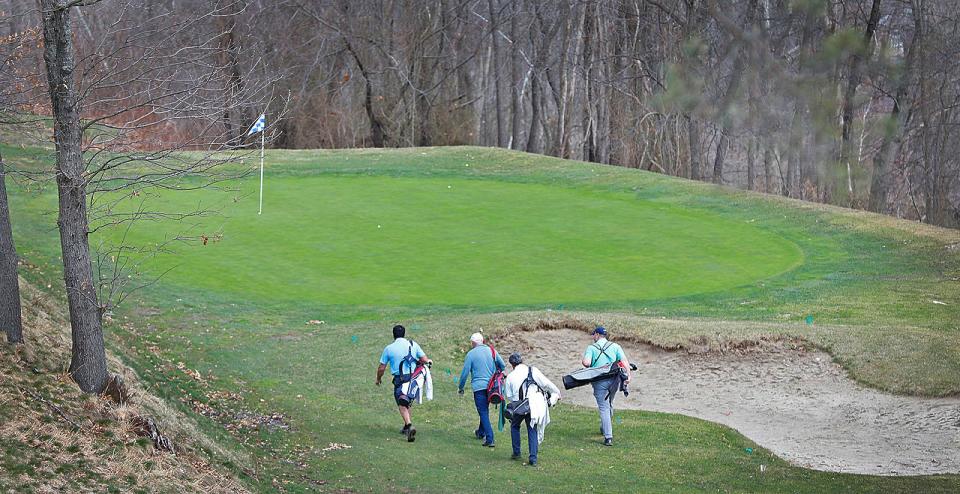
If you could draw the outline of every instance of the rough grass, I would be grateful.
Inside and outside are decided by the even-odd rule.
[[[199,432],[193,420],[176,411],[148,391],[132,371],[111,355],[109,365],[111,370],[124,376],[132,394],[131,402],[120,407],[108,399],[83,394],[65,371],[69,363],[69,327],[64,325],[64,312],[44,294],[22,281],[25,344],[14,346],[0,343],[0,492],[246,492],[244,485],[237,481],[223,463],[242,464],[249,461],[222,447]],[[176,454],[156,450],[151,440],[138,434],[135,418],[150,415],[175,444]]]
[[[213,410],[206,413],[265,454],[254,460],[263,477],[280,480],[261,483],[265,491],[280,485],[298,492],[318,483],[328,488],[368,492],[404,489],[427,492],[472,491],[483,472],[494,472],[499,486],[511,491],[568,492],[571,486],[602,492],[720,491],[725,492],[951,492],[960,487],[960,476],[892,478],[818,472],[791,466],[730,429],[688,417],[630,411],[618,412],[616,431],[618,447],[611,449],[601,447],[594,410],[561,404],[555,411],[541,454],[541,468],[531,469],[509,460],[509,437],[498,432],[498,449],[489,452],[470,437],[476,419],[471,400],[457,398],[455,382],[471,333],[481,328],[488,334],[539,326],[572,326],[585,330],[599,319],[621,335],[634,320],[580,313],[471,314],[406,320],[410,334],[433,357],[436,401],[415,408],[414,418],[420,432],[416,445],[406,445],[397,433],[399,422],[387,388],[372,386],[376,357],[389,338],[390,323],[328,323],[295,329],[254,323],[255,330],[221,327],[203,311],[184,307],[176,314],[153,313],[114,331],[130,352],[139,353],[144,346],[160,345],[177,351],[162,350],[145,375],[167,384],[172,396],[181,394],[208,404]],[[290,428],[236,429],[230,419],[236,406],[248,407],[256,416],[283,416]],[[750,343],[737,341],[731,331],[730,339],[673,340],[691,349],[700,344],[700,351],[714,351]],[[195,363],[206,384],[164,363],[173,357]],[[224,388],[240,392],[239,402],[227,402],[211,394]],[[405,457],[408,447],[417,467],[393,468],[399,457]]]

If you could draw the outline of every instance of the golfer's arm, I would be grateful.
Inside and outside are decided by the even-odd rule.
[[[380,364],[377,370],[377,379],[376,377],[377,382],[381,382],[381,381],[386,369],[386,365],[384,364]]]
[[[560,396],[561,393],[559,388],[550,380],[544,375],[542,373],[539,369],[535,369],[534,377],[538,384],[547,389],[550,393],[555,395]]]
[[[425,353],[419,360],[419,363],[424,364],[431,361]]]
[[[469,362],[465,362],[458,382],[458,389],[463,390],[465,386],[466,381],[468,374],[470,371],[471,367]]]

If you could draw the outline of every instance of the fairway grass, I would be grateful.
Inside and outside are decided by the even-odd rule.
[[[475,415],[469,400],[458,400],[451,377],[460,369],[467,336],[479,327],[494,333],[524,321],[557,317],[609,323],[619,331],[665,347],[706,345],[717,348],[766,337],[801,338],[827,350],[862,383],[900,393],[939,396],[960,394],[960,234],[878,216],[745,193],[638,171],[483,148],[424,148],[399,150],[269,151],[264,215],[256,216],[255,183],[246,178],[232,191],[166,194],[145,199],[172,209],[219,208],[224,214],[177,223],[155,222],[131,230],[126,238],[147,244],[185,233],[209,239],[172,245],[177,252],[144,260],[143,281],[174,267],[160,282],[139,292],[114,314],[107,339],[162,395],[213,418],[204,422],[213,436],[258,458],[247,480],[260,489],[381,491],[389,489],[431,492],[472,491],[487,478],[509,492],[621,492],[957,492],[958,476],[891,478],[824,473],[789,466],[728,428],[686,417],[642,412],[618,412],[617,448],[600,448],[595,411],[561,404],[548,431],[538,470],[509,461],[509,435],[499,433],[497,450],[482,449],[469,438]],[[414,410],[420,434],[414,446],[401,443],[389,390],[372,386],[376,360],[393,323],[402,322],[436,362],[437,400]],[[11,192],[15,237],[26,261],[23,276],[54,291],[60,278],[54,217],[55,190],[15,186]],[[240,417],[278,413],[290,428],[243,429]],[[119,239],[122,232],[102,230],[93,244]],[[412,465],[397,467],[398,461],[413,446]]]

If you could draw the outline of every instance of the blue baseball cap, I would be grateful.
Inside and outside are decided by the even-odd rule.
[[[606,329],[602,326],[598,326],[593,330],[591,331],[590,335],[597,334],[603,335],[605,336],[607,334]]]

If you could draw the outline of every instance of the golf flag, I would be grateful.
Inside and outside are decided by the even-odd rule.
[[[265,126],[265,114],[261,114],[255,123],[253,124],[248,133],[247,136],[253,135],[264,130]]]
[[[264,129],[265,127],[265,115],[263,112],[250,129],[247,135],[248,137],[257,133],[261,134],[260,170],[260,182],[259,205],[258,215],[262,214],[263,196],[263,183],[264,161],[265,135]]]

